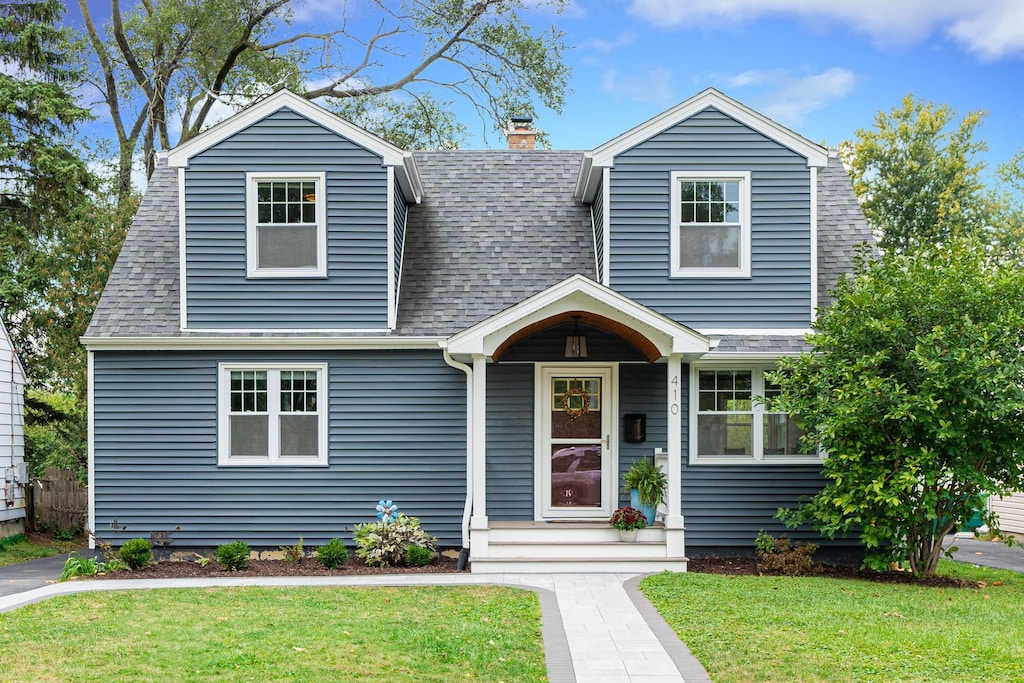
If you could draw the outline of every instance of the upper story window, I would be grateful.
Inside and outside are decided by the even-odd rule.
[[[325,173],[247,173],[247,274],[251,277],[322,277],[326,275],[326,230]]]
[[[673,172],[671,176],[672,195],[671,272],[672,277],[750,277],[750,172]]]
[[[691,381],[691,462],[737,463],[750,462],[817,462],[820,458],[816,451],[807,451],[799,444],[802,433],[790,415],[773,410],[772,399],[780,395],[780,388],[767,380],[765,375],[773,369],[769,366],[755,367],[722,367],[695,367]]]
[[[219,375],[219,464],[224,465],[327,465],[326,364],[273,365],[258,364],[221,364]]]

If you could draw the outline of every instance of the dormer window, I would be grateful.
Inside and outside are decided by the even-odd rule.
[[[750,277],[750,172],[672,172],[671,177],[672,195],[671,273],[672,277]]]
[[[322,277],[326,275],[326,232],[325,173],[247,173],[247,273],[249,277]]]

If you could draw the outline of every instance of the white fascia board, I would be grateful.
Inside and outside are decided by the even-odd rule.
[[[656,116],[595,149],[592,153],[594,166],[607,167],[614,165],[614,158],[627,150],[708,108],[712,107],[805,157],[809,167],[824,167],[827,163],[827,150],[713,88],[708,88],[695,96]]]
[[[818,209],[817,205],[818,195],[817,187],[818,179],[818,170],[815,166],[810,169],[810,319],[813,323],[817,318],[818,300]]]
[[[802,352],[741,352],[737,353],[723,352],[719,352],[714,350],[690,362],[698,365],[705,362],[720,365],[731,362],[742,363],[766,361],[773,361],[785,357],[798,357]]]
[[[583,202],[588,203],[592,202],[595,194],[596,182],[593,176],[592,170],[593,164],[593,155],[589,152],[584,152],[583,154],[574,192],[574,198]]]
[[[382,157],[383,165],[396,167],[399,171],[399,179],[407,198],[417,204],[422,194],[422,185],[411,154],[343,119],[305,98],[288,90],[281,90],[250,106],[175,148],[166,155],[170,167],[187,167],[191,158],[281,109],[288,108],[315,123]]]
[[[271,336],[253,337],[139,337],[133,338],[83,337],[79,340],[89,350],[119,351],[130,350],[292,350],[310,349],[327,350],[379,350],[438,349],[443,337],[422,336],[394,337],[389,336],[371,337],[327,337],[313,336],[275,337]]]
[[[710,348],[708,339],[699,333],[664,316],[582,275],[576,274],[542,292],[449,338],[448,347],[451,353],[466,354],[489,354],[516,330],[553,315],[573,310],[591,310],[607,317],[625,322],[635,328],[641,325],[641,331],[656,333],[661,339],[651,339],[654,343],[662,342],[662,352],[706,353]],[[503,334],[497,341],[492,337],[499,331]]]
[[[788,337],[801,337],[812,332],[810,328],[704,328],[696,330],[701,334],[707,336],[765,336]]]

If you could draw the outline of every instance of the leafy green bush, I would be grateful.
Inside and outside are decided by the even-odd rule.
[[[81,537],[83,529],[80,525],[75,527],[63,528],[58,528],[54,533],[54,538],[56,541],[67,542],[74,541]]]
[[[356,525],[354,536],[357,546],[356,555],[368,565],[381,567],[397,565],[405,559],[407,549],[411,546],[420,546],[432,550],[436,549],[436,539],[422,530],[418,519],[399,513],[391,523],[381,522]]]
[[[240,570],[246,568],[249,562],[250,548],[244,541],[239,540],[234,542],[221,545],[217,547],[216,552],[217,561],[226,569],[233,571]]]
[[[152,547],[149,541],[144,538],[135,538],[124,543],[119,552],[120,557],[132,571],[137,570],[146,566],[152,558]]]
[[[779,574],[787,576],[799,576],[809,574],[813,566],[812,556],[819,546],[813,543],[799,542],[794,545],[789,538],[784,535],[776,538],[761,530],[755,541],[758,571],[767,574]]]
[[[78,576],[93,576],[100,572],[101,568],[101,563],[97,557],[83,557],[78,551],[70,554],[66,561],[64,569],[58,581],[64,581],[70,578]]]
[[[410,545],[406,551],[405,562],[407,566],[414,567],[424,566],[430,563],[433,558],[433,551],[426,547],[415,545]]]
[[[317,550],[317,559],[320,564],[329,569],[335,569],[345,564],[348,558],[348,551],[343,542],[338,538],[334,538]]]

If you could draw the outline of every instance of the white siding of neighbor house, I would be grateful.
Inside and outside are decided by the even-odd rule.
[[[1005,498],[994,497],[990,499],[991,510],[999,515],[999,524],[1002,531],[1011,533],[1024,534],[1024,493],[1017,493]]]
[[[0,321],[0,488],[0,523],[25,518],[24,487],[17,482],[11,480],[16,474],[24,461],[24,439],[23,424],[24,388],[25,380],[20,363],[16,357],[6,330]]]

